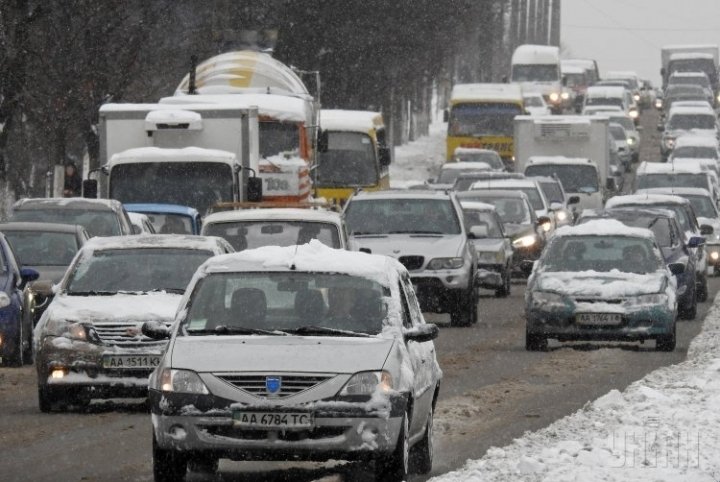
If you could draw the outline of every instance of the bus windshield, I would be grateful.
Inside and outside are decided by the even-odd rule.
[[[469,136],[473,137],[488,136],[495,136],[512,137],[514,133],[514,117],[523,113],[522,105],[509,103],[470,103],[454,105],[451,111],[448,127],[449,136]]]
[[[368,135],[355,132],[328,132],[328,150],[319,154],[318,165],[316,172],[316,183],[320,187],[370,186],[378,183],[378,171],[375,150],[372,140]]]
[[[212,162],[195,162],[191,163],[169,162],[146,162],[130,164],[121,164],[113,167],[110,174],[110,198],[119,200],[123,203],[151,203],[174,204],[192,207],[204,214],[213,204],[223,201],[233,201],[233,173],[230,165]]]

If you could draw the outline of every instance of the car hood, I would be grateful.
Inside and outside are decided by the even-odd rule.
[[[465,239],[464,235],[454,235],[432,236],[421,235],[392,234],[390,235],[373,237],[357,236],[353,238],[358,248],[369,248],[373,254],[381,254],[396,258],[407,255],[421,255],[427,258],[442,257],[453,257],[461,255]]]
[[[492,252],[503,251],[504,247],[504,240],[495,238],[484,238],[482,239],[471,239],[470,242],[474,247],[476,251],[481,252]]]
[[[550,291],[573,297],[602,298],[607,299],[628,297],[662,292],[665,288],[666,278],[665,274],[659,271],[654,273],[644,274],[625,273],[617,271],[607,272],[582,271],[580,272],[551,272],[539,273],[534,284],[534,289],[542,291]]]
[[[190,369],[199,372],[233,372],[249,370],[254,371],[283,372],[319,372],[350,373],[382,369],[393,345],[395,339],[374,337],[263,336],[255,335],[251,336],[179,336],[174,339],[171,350],[171,363],[173,368]]]
[[[677,129],[675,130],[669,130],[664,133],[664,137],[670,137],[675,138],[679,137],[683,135],[692,135],[708,137],[716,137],[716,130],[712,129]]]
[[[506,223],[504,226],[505,234],[513,239],[516,239],[524,235],[534,233],[534,231],[529,224],[518,224]]]
[[[164,322],[173,322],[182,295],[157,292],[143,294],[118,294],[106,296],[71,296],[64,293],[56,296],[48,308],[46,313],[50,318],[60,320],[98,323],[159,321]]]

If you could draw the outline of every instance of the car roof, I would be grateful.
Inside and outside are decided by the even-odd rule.
[[[532,156],[527,159],[526,168],[530,165],[553,165],[557,164],[576,165],[580,164],[582,165],[586,164],[590,165],[594,165],[590,159],[586,158],[558,156]]]
[[[96,199],[75,197],[73,198],[24,198],[17,201],[13,206],[13,210],[68,209],[83,209],[91,211],[121,211],[122,205],[119,201],[110,199]]]
[[[362,132],[367,133],[374,129],[383,127],[384,125],[381,113],[373,111],[330,109],[322,109],[320,112],[320,124],[324,130],[353,132]]]
[[[668,163],[650,162],[645,161],[640,164],[637,169],[636,175],[653,174],[672,174],[676,173],[681,174],[699,174],[709,172],[707,168],[702,165],[702,161],[698,159],[688,159],[681,163],[677,164],[673,162]]]
[[[678,137],[675,142],[675,148],[682,146],[712,147],[718,150],[718,143],[717,139],[709,136],[691,135],[684,135]]]
[[[463,200],[459,200],[464,211],[465,210],[490,211],[494,211],[497,209],[494,205],[478,201],[474,201],[467,199]]]
[[[332,223],[338,225],[342,224],[342,218],[339,213],[322,209],[282,208],[264,208],[260,209],[246,209],[218,212],[207,215],[203,221],[203,225],[228,222],[257,220],[278,221],[300,221],[323,222]]]
[[[372,199],[449,199],[455,195],[444,190],[403,190],[389,189],[391,190],[371,191],[361,191],[354,195],[349,201],[350,203],[354,200],[362,200],[367,198]]]
[[[128,212],[154,213],[157,214],[179,214],[194,217],[199,214],[196,209],[188,206],[177,205],[173,204],[149,203],[131,203],[123,205]]]
[[[225,255],[217,256],[206,261],[199,269],[196,278],[206,273],[249,272],[299,272],[338,273],[361,277],[375,281],[388,288],[397,283],[398,273],[405,273],[405,269],[396,259],[386,256],[331,248],[316,240],[312,240],[308,244],[286,247],[268,246]]]
[[[659,194],[641,193],[639,194],[635,194],[615,196],[607,200],[606,205],[606,209],[620,206],[643,205],[674,204],[681,205],[689,204],[688,200],[682,197],[675,195]]]
[[[497,187],[501,189],[504,188],[538,187],[535,178],[525,178],[523,179],[508,179],[486,180],[481,180],[477,181],[471,186],[471,190],[478,189],[485,189]]]
[[[218,253],[220,245],[225,245],[225,241],[218,237],[212,236],[180,235],[178,234],[142,234],[130,236],[93,237],[85,244],[84,249],[93,251],[100,250],[143,249],[141,248],[154,249],[160,248],[183,249],[200,250]]]
[[[524,192],[501,189],[482,189],[478,190],[466,191],[456,193],[459,201],[468,199],[481,197],[494,198],[516,198],[528,200],[528,196]]]
[[[627,90],[626,88],[619,86],[592,86],[587,88],[586,96],[591,97],[609,98],[610,97],[620,97],[624,98]]]
[[[703,107],[697,106],[698,107],[684,106],[672,106],[667,116],[670,117],[677,115],[711,115],[715,118],[715,112],[710,108]]]
[[[453,155],[464,154],[477,154],[481,153],[494,155],[500,157],[499,153],[491,149],[480,148],[470,147],[458,147],[453,151]]]
[[[637,191],[640,193],[677,195],[682,197],[689,196],[704,196],[712,199],[712,196],[708,190],[703,188],[687,187],[669,187],[665,188],[650,188]]]
[[[665,208],[649,206],[648,207],[626,206],[618,206],[618,207],[606,209],[587,209],[583,210],[578,219],[584,219],[590,217],[613,217],[613,215],[622,214],[652,215],[657,217],[672,218],[676,217],[674,212]]]
[[[440,168],[442,170],[479,171],[477,170],[490,170],[491,166],[485,162],[477,161],[469,161],[467,162],[447,162],[441,165]]]
[[[625,236],[646,238],[655,239],[654,233],[650,229],[630,227],[615,219],[606,219],[595,219],[578,225],[570,226],[564,226],[556,230],[554,236],[555,238],[567,236]]]
[[[32,231],[43,232],[66,233],[75,234],[84,230],[84,226],[73,224],[47,223],[42,222],[5,222],[0,224],[0,232],[5,231]]]

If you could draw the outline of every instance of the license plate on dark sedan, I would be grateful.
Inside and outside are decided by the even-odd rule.
[[[311,413],[303,412],[259,412],[235,411],[233,414],[233,422],[236,427],[250,429],[293,429],[312,428],[313,424],[313,417]]]
[[[153,369],[159,365],[160,361],[160,355],[105,355],[103,358],[103,367],[107,369]]]
[[[581,325],[610,326],[620,325],[622,321],[622,317],[620,314],[612,313],[580,313],[576,315],[576,322]]]

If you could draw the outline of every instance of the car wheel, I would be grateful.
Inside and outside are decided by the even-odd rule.
[[[477,321],[477,290],[472,286],[468,292],[461,292],[455,298],[454,303],[450,310],[451,326],[460,327],[465,327],[469,326]]]
[[[509,269],[504,272],[503,279],[503,286],[495,291],[495,297],[508,297],[511,293],[511,278]]]
[[[54,406],[56,402],[56,398],[54,390],[50,387],[46,385],[38,385],[38,398],[39,408],[41,412],[46,413],[50,412]]]
[[[153,433],[152,457],[153,463],[153,474],[155,482],[167,482],[184,481],[187,470],[187,459],[177,451],[162,449],[158,445],[155,437]]]
[[[195,473],[212,474],[216,473],[219,468],[219,460],[217,457],[206,455],[196,455],[188,459],[188,470]]]
[[[671,334],[666,335],[658,336],[656,340],[656,351],[671,352],[675,350],[676,346],[676,325],[673,323]]]
[[[409,428],[409,421],[408,414],[404,413],[396,447],[391,455],[376,459],[375,464],[375,481],[392,482],[406,480],[409,473],[410,451]]]
[[[692,296],[692,300],[688,303],[680,307],[678,311],[679,318],[686,320],[695,320],[697,313],[697,305],[698,301],[697,296]]]
[[[527,351],[546,351],[548,344],[547,339],[545,336],[537,334],[533,334],[526,330],[525,342],[525,346]]]
[[[699,277],[697,288],[697,292],[696,297],[698,302],[703,302],[707,301],[708,297],[707,276],[703,275]]]
[[[418,474],[427,474],[431,472],[432,468],[434,450],[433,441],[433,435],[434,411],[432,407],[429,413],[424,437],[413,447],[411,455],[412,472]]]

